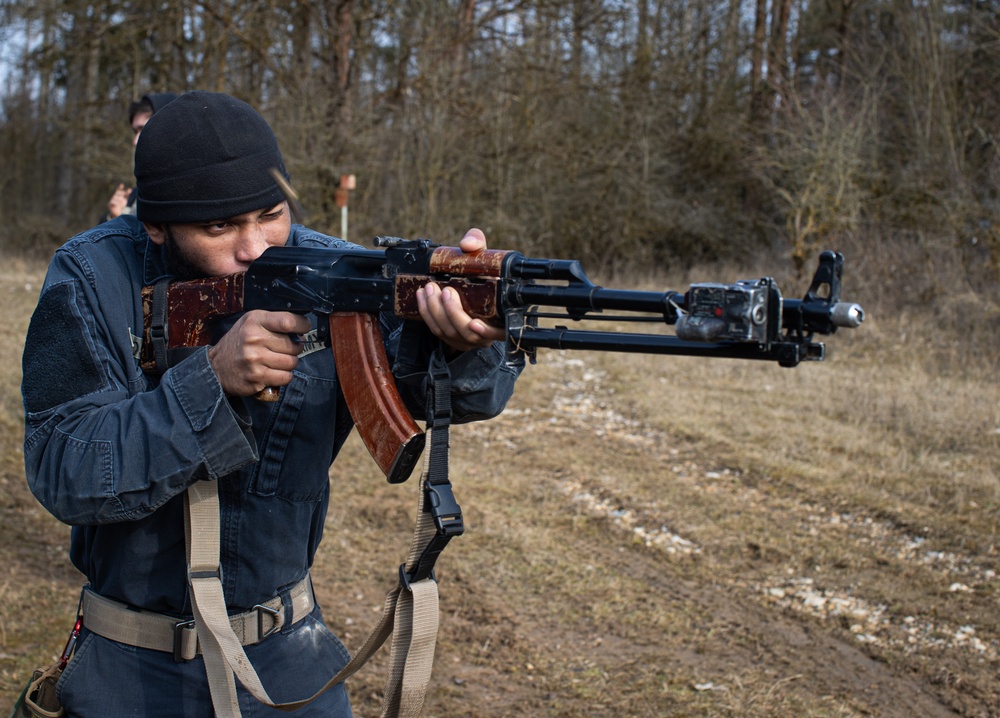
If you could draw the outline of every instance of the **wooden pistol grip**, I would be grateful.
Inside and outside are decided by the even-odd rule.
[[[376,315],[365,313],[334,313],[329,318],[330,337],[339,381],[351,415],[366,447],[390,483],[401,483],[408,478],[417,462],[423,449],[425,437],[410,415],[397,390],[390,369]]]
[[[280,397],[280,388],[270,386],[265,388],[253,396],[255,399],[267,403],[272,403],[278,401]]]

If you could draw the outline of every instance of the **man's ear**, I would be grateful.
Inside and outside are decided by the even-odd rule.
[[[162,224],[154,224],[143,222],[146,231],[152,242],[157,245],[163,245],[167,236],[166,225]]]

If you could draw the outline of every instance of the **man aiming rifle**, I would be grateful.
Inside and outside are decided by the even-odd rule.
[[[492,417],[502,410],[523,365],[539,348],[582,349],[766,360],[788,367],[824,358],[824,345],[812,338],[863,322],[862,308],[840,300],[843,256],[825,251],[804,299],[785,299],[772,278],[692,285],[685,293],[607,289],[592,284],[577,261],[540,259],[488,248],[480,230],[470,230],[455,249],[416,239],[378,238],[376,250],[363,249],[292,224],[282,190],[286,173],[273,134],[256,111],[226,95],[193,92],[157,112],[143,132],[135,155],[139,219],[121,218],[72,239],[56,253],[31,324],[24,354],[25,460],[31,490],[54,515],[73,526],[71,558],[86,577],[78,651],[61,676],[58,692],[70,715],[210,715],[262,710],[253,700],[295,709],[316,690],[333,685],[301,714],[351,715],[345,690],[331,675],[347,663],[347,652],[323,623],[307,575],[322,533],[330,491],[327,470],[354,425],[389,481],[405,481],[425,445],[411,415],[427,416],[431,434],[414,545],[390,599],[421,594],[434,583],[433,564],[445,544],[464,529],[447,477],[447,423]],[[423,693],[392,669],[386,693],[385,715],[418,714]],[[652,321],[674,329],[674,334],[584,330],[546,324],[582,320]],[[347,676],[372,644],[370,640],[344,671]],[[383,640],[392,627],[383,620],[373,635]],[[428,660],[417,672],[429,677]]]
[[[331,491],[328,471],[353,426],[330,351],[308,352],[300,339],[316,330],[315,317],[284,311],[248,311],[216,340],[158,375],[141,371],[142,289],[162,278],[192,279],[242,272],[270,246],[341,247],[347,244],[290,222],[290,210],[270,171],[287,176],[274,133],[251,106],[223,94],[191,91],[158,111],[145,126],[136,148],[137,217],[122,216],[72,238],[54,254],[25,342],[22,391],[26,416],[25,465],[31,491],[53,515],[72,526],[70,559],[86,577],[77,650],[60,677],[57,693],[68,716],[198,716],[272,713],[255,701],[210,648],[214,637],[203,629],[213,618],[191,601],[197,584],[217,585],[224,616],[274,702],[309,696],[349,660],[346,649],[325,625],[308,574],[323,532]],[[451,374],[452,420],[459,422],[496,416],[511,394],[518,370],[503,362],[502,331],[466,314],[456,293],[431,284],[419,293],[419,323],[381,312],[377,323],[403,400],[415,416],[424,414],[427,399],[422,384],[431,352],[443,347]],[[218,570],[199,572],[185,539],[185,495],[208,487],[218,494]],[[341,683],[297,714],[349,717],[350,702]],[[466,253],[486,249],[484,234],[471,229],[460,243]],[[282,390],[276,403],[253,399],[266,386]],[[222,689],[211,688],[206,666]]]

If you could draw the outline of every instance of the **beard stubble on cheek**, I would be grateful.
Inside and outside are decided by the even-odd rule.
[[[201,279],[206,276],[206,272],[185,253],[176,240],[171,226],[167,224],[165,228],[165,235],[164,246],[169,271],[179,280]]]

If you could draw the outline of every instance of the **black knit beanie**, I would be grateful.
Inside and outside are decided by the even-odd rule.
[[[158,110],[144,127],[136,147],[134,168],[137,191],[137,216],[139,220],[155,224],[200,222],[224,219],[279,204],[284,198],[270,172],[273,167],[288,177],[274,133],[264,119],[248,104],[225,94],[194,91],[183,95]]]

